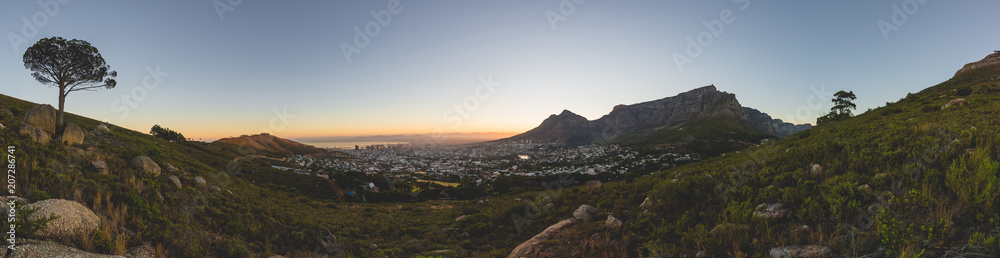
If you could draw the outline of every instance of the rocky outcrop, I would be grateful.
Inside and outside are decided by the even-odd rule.
[[[557,232],[568,226],[574,224],[577,220],[572,218],[568,218],[548,227],[540,233],[534,236],[530,239],[517,246],[506,258],[515,258],[526,257],[534,252],[540,244],[548,240],[550,236],[554,235]]]
[[[774,119],[769,115],[753,108],[743,107],[744,112],[749,122],[759,131],[773,135],[780,138],[805,130],[813,128],[811,124],[794,124],[785,122],[780,119]]]
[[[941,109],[945,109],[952,106],[963,106],[966,104],[966,100],[963,98],[957,98],[950,101],[941,107]]]
[[[168,179],[174,186],[180,189],[182,186],[180,179],[177,176],[171,175]]]
[[[83,143],[85,137],[83,131],[80,127],[73,123],[67,123],[60,137],[60,142],[70,146],[79,144]]]
[[[18,239],[19,242],[16,248],[11,252],[10,257],[63,257],[86,258],[121,257],[119,256],[107,255],[91,253],[74,248],[51,242],[32,239]]]
[[[103,123],[101,123],[96,126],[94,130],[99,133],[110,133],[111,131],[109,127]]]
[[[967,64],[962,68],[956,72],[955,77],[959,76],[961,74],[974,70],[982,68],[1000,68],[1000,53],[994,53],[988,55],[983,59],[979,61]]]
[[[775,258],[780,258],[809,257],[833,257],[833,252],[831,248],[825,246],[813,245],[794,245],[796,246],[778,247],[772,248],[769,252],[769,256]]]
[[[98,161],[91,162],[91,167],[97,172],[102,174],[106,174],[108,173],[108,169],[107,165],[105,161],[98,160]]]
[[[132,166],[136,169],[143,173],[150,174],[157,176],[161,174],[161,169],[153,160],[148,157],[144,156],[136,156],[132,161]]]
[[[591,213],[596,211],[596,208],[586,204],[582,204],[578,209],[576,209],[573,213],[574,218],[585,221],[589,221],[592,217]]]
[[[50,135],[54,135],[56,131],[57,116],[56,110],[50,105],[37,105],[26,112],[24,122],[42,130]]]
[[[127,249],[124,255],[127,258],[151,258],[156,257],[156,251],[154,247],[150,243],[146,242],[141,245],[132,247]]]
[[[49,222],[45,228],[34,233],[36,237],[46,240],[70,241],[79,243],[82,239],[90,237],[90,234],[97,229],[100,223],[100,219],[94,212],[82,205],[76,202],[62,199],[49,199],[26,205],[38,209],[27,218],[30,220],[35,220],[56,215],[57,218]]]
[[[207,186],[207,182],[204,178],[200,177],[196,177],[194,178],[195,186],[199,188],[204,188]]]
[[[772,219],[783,218],[787,216],[788,210],[783,207],[784,205],[780,203],[764,203],[766,204],[761,204],[756,207],[753,213],[753,216],[759,218]]]
[[[30,124],[22,122],[20,127],[19,134],[26,135],[33,140],[41,144],[47,144],[51,139],[48,133],[41,129]]]
[[[623,223],[618,219],[612,215],[608,215],[604,225],[610,229],[619,229],[621,228]]]

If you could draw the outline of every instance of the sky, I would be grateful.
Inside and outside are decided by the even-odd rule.
[[[57,105],[58,89],[35,82],[23,64],[23,51],[40,39],[54,36],[91,42],[117,74],[118,87],[108,90],[72,92],[67,98],[65,110],[145,133],[155,123],[201,140],[265,132],[288,138],[444,132],[521,132],[530,130],[550,115],[569,110],[593,120],[609,112],[616,104],[631,104],[667,97],[709,84],[736,95],[741,104],[794,123],[815,123],[815,118],[829,111],[832,94],[840,89],[856,93],[857,114],[947,80],[966,63],[977,61],[1000,48],[998,0],[941,1],[925,0],[872,1],[650,0],[623,1],[567,0],[467,1],[378,0],[362,1],[262,1],[240,0],[168,1],[90,1],[44,0],[0,2],[0,36],[0,93],[34,102]]]

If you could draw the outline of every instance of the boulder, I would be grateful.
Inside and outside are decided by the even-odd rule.
[[[575,219],[569,218],[558,222],[548,227],[540,233],[534,236],[528,240],[518,245],[506,258],[519,258],[528,256],[534,252],[536,248],[549,239],[549,237],[562,229],[575,223]]]
[[[13,117],[13,113],[8,109],[4,108],[0,108],[0,118],[9,117]]]
[[[195,177],[194,179],[195,185],[199,188],[204,188],[207,186],[207,182],[204,178],[200,177]]]
[[[32,239],[19,239],[16,248],[10,253],[10,257],[70,257],[91,258],[114,257],[123,257],[121,256],[108,255],[91,253],[71,247],[66,246],[52,242]]]
[[[822,174],[822,167],[818,164],[811,164],[810,167],[810,174],[814,175],[815,176],[821,176]]]
[[[0,125],[0,130],[5,129],[6,128],[1,122]]]
[[[596,208],[586,204],[582,204],[578,209],[576,209],[573,213],[574,218],[585,221],[589,221],[590,220],[592,215],[589,213],[595,212]]]
[[[173,173],[175,173],[180,170],[172,165],[172,164],[164,162],[164,167],[168,172]]]
[[[127,249],[124,256],[128,258],[152,258],[156,256],[156,251],[154,247],[150,243],[146,242],[141,245],[132,247]]]
[[[157,176],[161,174],[161,169],[153,160],[148,157],[144,156],[136,156],[132,161],[132,166],[136,169],[143,173],[152,174],[153,176]]]
[[[597,180],[590,180],[592,181],[588,181],[585,183],[586,187],[588,190],[602,187],[603,185],[603,183],[601,181]]]
[[[108,172],[108,170],[106,162],[101,160],[99,160],[91,163],[91,166],[99,173],[103,174],[107,174]]]
[[[555,205],[553,203],[549,203],[545,205],[542,210],[544,212],[546,212],[552,209]]]
[[[455,222],[458,222],[466,218],[468,216],[466,215],[461,215],[454,219]]]
[[[35,212],[28,216],[28,220],[34,220],[56,215],[59,217],[50,221],[44,229],[35,232],[36,237],[46,240],[66,240],[79,243],[83,238],[89,238],[92,232],[97,229],[100,223],[100,218],[92,211],[86,207],[76,202],[62,199],[49,199],[26,205],[33,208],[38,208]]]
[[[40,129],[50,135],[54,135],[56,131],[57,115],[56,109],[49,105],[37,105],[26,112],[24,122]]]
[[[29,136],[33,140],[41,144],[47,144],[51,139],[48,133],[41,129],[32,125],[22,122],[21,127],[19,131],[20,134]]]
[[[177,188],[182,188],[182,185],[180,179],[176,176],[171,175],[168,179],[169,179],[169,181],[173,183]]]
[[[605,226],[611,229],[619,229],[621,228],[623,223],[618,219],[612,215],[608,215],[608,216],[605,222]]]
[[[793,245],[795,246],[778,247],[772,248],[769,252],[769,256],[774,258],[795,257],[831,257],[833,256],[831,248],[825,246],[815,245]]]
[[[84,138],[84,134],[80,127],[73,123],[67,123],[60,138],[60,142],[64,143],[71,146],[83,143]]]
[[[654,203],[649,197],[648,197],[644,199],[644,200],[639,206],[639,208],[646,209],[648,209],[652,207]]]
[[[963,106],[966,104],[966,100],[963,98],[957,98],[950,101],[946,104],[941,107],[941,109],[945,109],[951,106]]]
[[[757,206],[753,213],[754,217],[770,219],[783,218],[787,216],[788,210],[783,207],[783,204],[779,203],[765,203]]]
[[[98,125],[94,128],[95,132],[104,133],[110,133],[110,129],[104,124],[102,123]]]

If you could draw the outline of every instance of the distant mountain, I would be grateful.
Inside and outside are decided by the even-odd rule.
[[[566,109],[561,114],[549,116],[537,127],[526,132],[503,140],[510,141],[529,140],[535,142],[553,142],[573,144],[604,143],[617,143],[645,148],[664,149],[676,148],[702,141],[701,145],[737,143],[741,145],[755,144],[769,134],[780,137],[810,128],[810,125],[794,125],[778,120],[756,110],[742,107],[739,103],[734,94],[718,91],[714,85],[710,85],[679,94],[675,96],[636,104],[615,106],[610,113],[596,120],[591,121]]]
[[[755,109],[747,107],[743,107],[745,113],[747,118],[754,126],[757,130],[782,138],[800,131],[806,130],[812,128],[812,124],[794,124],[785,122],[780,119],[774,119],[767,114]]]
[[[295,155],[293,154],[304,155],[330,153],[331,151],[274,136],[266,133],[254,135],[245,135],[238,137],[224,138],[212,143],[220,142],[223,143],[233,144],[253,149],[262,153],[282,155]]]

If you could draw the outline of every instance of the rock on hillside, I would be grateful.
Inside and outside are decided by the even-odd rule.
[[[56,131],[57,113],[55,109],[50,105],[37,105],[26,111],[24,122],[35,127],[40,129],[50,135],[54,135]]]
[[[122,257],[124,256],[105,255],[86,252],[75,248],[62,245],[53,242],[30,239],[22,239],[15,250],[10,253],[10,257],[68,257],[91,258],[114,257]]]
[[[974,70],[981,68],[990,67],[1000,68],[1000,53],[994,53],[989,55],[988,55],[983,59],[979,61],[967,64],[962,68],[955,73],[955,78],[961,74]]]
[[[48,133],[41,129],[30,124],[22,122],[20,126],[19,134],[30,136],[29,137],[33,140],[39,143],[43,144],[47,144],[51,139]]]
[[[133,159],[131,163],[133,167],[141,172],[151,174],[154,176],[160,175],[161,169],[153,160],[148,157],[144,156],[138,156]]]
[[[66,123],[66,125],[61,136],[60,137],[60,141],[66,144],[71,146],[76,145],[83,143],[84,135],[83,131],[80,127],[73,123]]]
[[[27,218],[31,220],[39,219],[55,215],[59,217],[48,223],[46,228],[35,232],[36,236],[42,239],[51,240],[67,240],[75,242],[79,242],[84,238],[90,237],[90,234],[99,227],[100,219],[94,212],[79,203],[72,201],[60,199],[49,199],[26,205],[30,207],[38,209]]]
[[[577,220],[573,218],[568,218],[548,227],[540,233],[534,236],[530,239],[522,243],[512,250],[512,252],[506,258],[518,258],[527,256],[535,251],[536,247],[549,239],[549,237],[566,227],[574,224]]]

